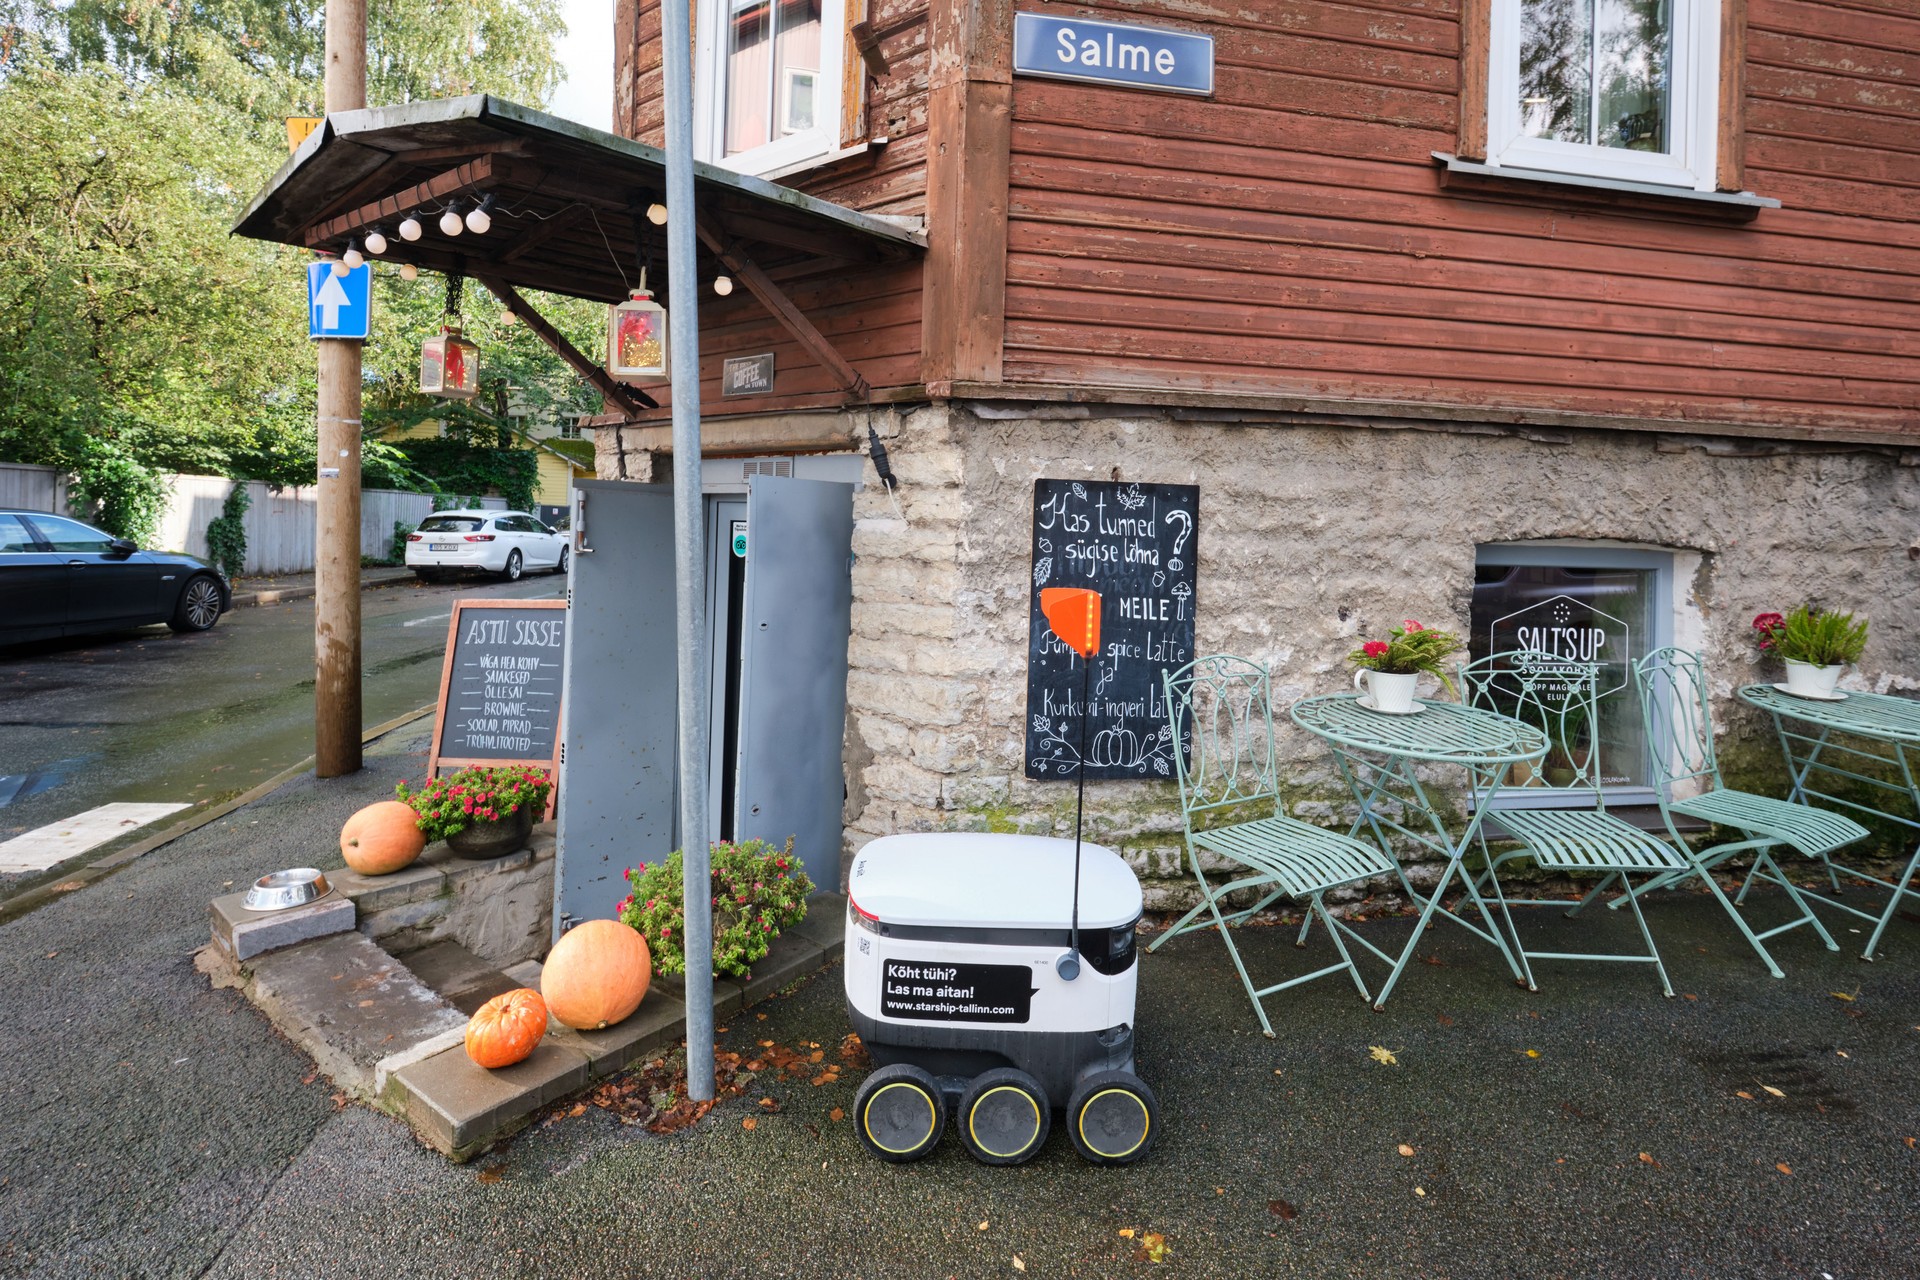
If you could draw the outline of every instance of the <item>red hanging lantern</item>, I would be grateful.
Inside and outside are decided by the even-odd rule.
[[[420,387],[423,392],[451,399],[472,400],[478,392],[478,346],[461,336],[461,328],[456,322],[443,325],[440,336],[427,339],[423,342],[421,356]]]
[[[614,306],[609,314],[607,369],[612,378],[625,381],[656,380],[667,376],[667,311],[653,300],[649,290],[642,288],[631,291],[629,300]]]

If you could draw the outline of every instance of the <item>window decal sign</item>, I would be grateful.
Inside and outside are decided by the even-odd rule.
[[[1016,74],[1199,95],[1212,95],[1214,79],[1214,44],[1210,36],[1185,31],[1021,12],[1015,14],[1013,68]]]
[[[1570,595],[1554,595],[1492,621],[1491,652],[1534,651],[1550,659],[1524,672],[1539,679],[1534,691],[1548,705],[1558,707],[1573,691],[1575,681],[1593,672],[1601,723],[1588,726],[1583,712],[1560,723],[1573,742],[1556,745],[1555,751],[1593,752],[1575,761],[1558,761],[1551,755],[1543,767],[1548,785],[1569,785],[1577,777],[1593,776],[1606,785],[1630,784],[1639,770],[1630,764],[1640,756],[1636,703],[1628,691],[1632,666],[1637,657],[1628,623]],[[1555,763],[1576,765],[1569,776],[1559,776]]]

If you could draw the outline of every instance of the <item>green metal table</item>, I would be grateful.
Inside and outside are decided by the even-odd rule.
[[[1292,706],[1291,719],[1328,745],[1341,775],[1359,804],[1359,813],[1348,834],[1353,837],[1366,825],[1387,855],[1395,857],[1392,833],[1442,856],[1447,862],[1429,897],[1402,881],[1422,909],[1420,918],[1373,1005],[1380,1010],[1412,958],[1423,932],[1438,914],[1494,945],[1506,960],[1517,983],[1526,981],[1517,961],[1462,860],[1477,837],[1489,807],[1479,804],[1457,839],[1450,834],[1418,773],[1424,764],[1456,765],[1467,771],[1473,791],[1483,797],[1497,793],[1514,764],[1541,760],[1549,749],[1548,738],[1536,727],[1491,711],[1444,702],[1416,700],[1419,712],[1406,715],[1385,714],[1363,706],[1353,693],[1308,698]],[[1485,924],[1477,924],[1441,905],[1450,880],[1457,878]]]
[[[1835,805],[1880,817],[1920,832],[1920,701],[1878,694],[1848,692],[1844,700],[1831,702],[1794,696],[1764,683],[1738,689],[1738,698],[1769,713],[1774,721],[1792,781],[1790,801]],[[1823,857],[1832,891],[1841,894],[1840,873],[1891,891],[1885,910],[1877,915],[1804,888],[1800,893],[1874,925],[1861,958],[1871,961],[1893,916],[1906,898],[1920,899],[1912,884],[1920,864],[1920,848],[1918,844],[1897,885]],[[1842,777],[1886,794],[1905,798],[1913,809],[1910,816],[1836,795],[1814,784]],[[1876,776],[1860,770],[1886,766],[1893,776]]]

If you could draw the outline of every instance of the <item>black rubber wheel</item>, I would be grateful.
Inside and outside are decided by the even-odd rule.
[[[872,1154],[889,1163],[906,1163],[926,1157],[937,1146],[945,1126],[945,1100],[932,1074],[909,1064],[891,1064],[874,1071],[860,1087],[853,1102],[859,1138]]]
[[[1030,1075],[1015,1068],[999,1068],[975,1077],[963,1094],[956,1117],[956,1127],[964,1147],[976,1160],[989,1165],[1017,1165],[1032,1159],[1044,1145],[1050,1131],[1051,1105],[1042,1086]]]
[[[555,572],[562,575],[568,573],[570,561],[570,548],[563,546],[560,551],[559,557],[556,566]]]
[[[523,573],[523,559],[519,549],[510,551],[503,572],[503,577],[510,582],[519,580]]]
[[[1067,1118],[1072,1145],[1082,1158],[1094,1164],[1120,1165],[1132,1163],[1148,1153],[1156,1136],[1157,1102],[1149,1086],[1128,1071],[1111,1071],[1094,1074],[1079,1085],[1069,1103]]]
[[[190,578],[182,590],[174,611],[167,625],[175,632],[199,632],[208,630],[218,621],[221,611],[222,593],[218,580],[203,574]]]

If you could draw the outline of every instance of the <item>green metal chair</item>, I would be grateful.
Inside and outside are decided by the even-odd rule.
[[[1602,880],[1564,914],[1573,918],[1616,882],[1631,891],[1631,876],[1688,872],[1686,857],[1662,840],[1607,812],[1600,784],[1598,668],[1592,663],[1571,663],[1541,652],[1521,650],[1491,655],[1460,668],[1463,701],[1522,721],[1544,732],[1551,746],[1545,761],[1496,793],[1503,799],[1520,794],[1549,808],[1497,808],[1491,816],[1519,846],[1495,855],[1488,849],[1484,825],[1480,841],[1487,858],[1486,876],[1519,956],[1529,990],[1537,990],[1531,959],[1652,963],[1667,997],[1674,992],[1639,904],[1627,895],[1646,945],[1645,954],[1528,951],[1513,920],[1512,905],[1571,905],[1559,900],[1509,898],[1499,879],[1499,868],[1517,858],[1528,857],[1542,870],[1567,874],[1601,874]],[[1491,804],[1496,797],[1476,793],[1476,804]]]
[[[1190,868],[1202,895],[1199,903],[1149,946],[1151,952],[1187,931],[1217,929],[1268,1038],[1275,1035],[1261,1002],[1264,997],[1320,977],[1346,971],[1365,999],[1372,999],[1346,944],[1350,939],[1391,966],[1393,959],[1327,912],[1323,897],[1326,890],[1401,871],[1397,862],[1372,845],[1287,816],[1278,792],[1269,674],[1265,666],[1239,657],[1210,655],[1163,676]],[[1283,895],[1307,906],[1308,925],[1316,914],[1327,927],[1341,962],[1262,988],[1254,986],[1228,927],[1265,908]],[[1222,910],[1229,894],[1257,894],[1251,906]],[[1219,860],[1211,881],[1203,853]]]
[[[1676,846],[1689,852],[1690,869],[1662,876],[1630,892],[1633,897],[1698,875],[1776,978],[1784,976],[1763,941],[1802,925],[1809,925],[1830,951],[1840,948],[1775,861],[1774,850],[1784,845],[1823,863],[1828,853],[1866,837],[1868,830],[1847,817],[1807,805],[1735,790],[1725,785],[1715,756],[1706,668],[1701,654],[1671,646],[1652,652],[1635,665],[1635,679],[1651,753],[1661,812]],[[1752,850],[1755,863],[1749,878],[1774,883],[1784,890],[1797,913],[1793,920],[1756,933],[1713,878],[1712,870],[1734,854]],[[1693,852],[1677,830],[1675,815],[1690,817],[1738,832],[1744,837]],[[1699,794],[1675,798],[1675,784],[1692,784]]]

